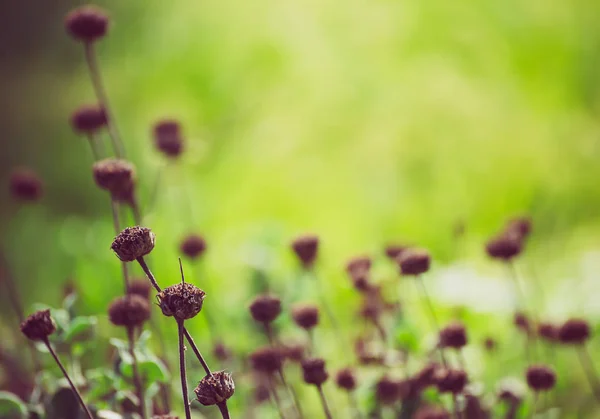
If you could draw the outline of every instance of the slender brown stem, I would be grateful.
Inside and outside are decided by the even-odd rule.
[[[438,320],[432,303],[427,292],[424,282],[420,274],[416,279],[420,286],[422,294],[430,315],[431,320],[435,328],[438,339],[440,334],[440,328]],[[438,345],[438,349],[443,363],[446,368],[448,365],[444,352],[443,348]]]
[[[318,385],[317,388],[320,398],[323,409],[327,419],[332,419],[332,416],[329,408],[323,391],[322,386]]]
[[[207,375],[212,375],[211,371],[203,357],[200,352],[189,332],[184,327],[183,331],[186,338],[189,344],[199,361],[203,367]],[[140,265],[156,291],[160,293],[162,291],[159,285],[158,285],[154,276],[147,265],[143,257],[137,258],[137,260]]]
[[[78,390],[75,386],[66,370],[52,347],[48,339],[43,341],[49,351],[57,364],[61,370],[64,376],[67,380],[78,401],[89,419],[94,419],[91,413],[82,398]]]
[[[119,209],[119,205],[117,201],[111,196],[111,208],[113,223],[114,230],[116,235],[120,234],[121,228],[120,230]],[[125,290],[125,294],[127,294],[129,287],[129,279],[128,270],[126,262],[121,261],[121,266],[124,283]]]
[[[600,381],[592,359],[586,346],[582,344],[577,350],[580,362],[586,374],[586,377],[588,381],[595,398],[600,402]]]
[[[285,419],[279,398],[277,392],[276,387],[271,376],[269,376],[269,384],[271,399],[275,406],[278,412],[281,419]]]
[[[226,402],[227,401],[223,401],[225,402],[219,403],[217,405],[221,413],[223,419],[230,419],[230,417]]]
[[[185,360],[185,350],[183,338],[184,334],[184,326],[182,320],[176,320],[178,326],[179,348],[179,355],[180,373],[182,392],[184,406],[186,417],[186,419],[191,419],[191,414],[188,391],[187,382]]]
[[[106,113],[108,131],[115,154],[117,158],[123,158],[125,155],[124,149],[115,122],[114,117],[110,108],[107,95],[103,83],[94,48],[93,42],[85,42],[85,56],[92,83],[99,103]]]
[[[147,418],[145,398],[142,382],[139,374],[137,358],[135,352],[135,344],[134,327],[127,327],[127,332],[129,344],[129,351],[132,358],[133,378],[136,389],[137,396],[139,400],[140,406],[140,414],[143,419]]]

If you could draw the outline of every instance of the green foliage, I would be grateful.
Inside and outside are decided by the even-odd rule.
[[[13,394],[8,392],[0,391],[0,418],[7,419],[26,419],[27,411],[26,405],[16,396]]]

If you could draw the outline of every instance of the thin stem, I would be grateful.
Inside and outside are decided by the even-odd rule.
[[[356,419],[362,419],[362,415],[358,406],[354,392],[348,390],[347,395],[348,393],[349,405],[350,405]]]
[[[274,385],[273,380],[271,376],[269,376],[269,384],[271,399],[273,402],[278,412],[281,419],[285,419],[279,398],[276,390],[276,386]]]
[[[537,411],[537,407],[539,396],[539,392],[537,391],[535,391],[533,395],[533,402],[532,407],[531,418],[535,417]]]
[[[92,83],[99,103],[106,113],[108,131],[115,154],[117,158],[123,158],[125,155],[124,149],[117,129],[113,115],[108,102],[108,98],[105,90],[97,61],[93,42],[85,42],[85,56]]]
[[[332,416],[325,397],[323,390],[321,385],[318,385],[317,388],[320,398],[323,409],[327,419],[332,419]]]
[[[586,374],[587,379],[589,383],[593,393],[596,399],[600,402],[600,381],[592,359],[586,346],[582,344],[577,350],[580,362]]]
[[[100,160],[100,154],[97,146],[96,139],[93,134],[89,133],[87,136],[94,162]]]
[[[203,367],[207,375],[212,375],[211,371],[203,357],[200,352],[189,332],[184,327],[183,331],[186,338],[189,344],[199,361]],[[158,285],[154,276],[147,265],[143,257],[140,257],[136,259],[144,271],[147,277],[150,281],[155,290],[160,293],[162,291],[159,285]]]
[[[119,211],[119,205],[117,201],[111,196],[111,205],[113,224],[115,235],[119,234],[121,230],[120,228]],[[125,294],[127,294],[129,287],[129,279],[128,270],[126,262],[121,261],[121,266],[124,283],[125,290]]]
[[[432,323],[433,323],[438,339],[440,334],[440,328],[438,320],[432,303],[427,292],[424,282],[421,275],[418,275],[417,280],[420,286],[423,296],[423,301],[424,299],[428,308]],[[448,365],[447,361],[445,357],[444,351],[442,347],[438,345],[438,349],[440,353],[444,366],[447,367]]]
[[[91,413],[82,398],[81,395],[75,386],[66,370],[52,347],[48,339],[46,339],[43,341],[49,351],[53,357],[55,361],[61,370],[64,376],[67,380],[78,401],[89,419],[94,419]]]
[[[191,412],[190,408],[188,391],[186,374],[185,357],[185,350],[183,338],[184,334],[184,326],[182,320],[176,320],[178,326],[179,348],[179,355],[180,373],[182,392],[184,406],[186,417],[186,419],[191,419]]]
[[[514,262],[510,261],[506,263],[511,274],[509,276],[512,278],[516,291],[519,296],[522,309],[526,314],[528,312],[527,301],[526,295],[521,285],[517,271]],[[533,352],[533,358],[538,359],[537,341],[535,332],[527,330],[527,346],[526,351],[528,359],[528,362],[530,362],[532,358],[529,352]],[[533,309],[531,312],[531,317],[534,322],[534,328],[537,321]],[[531,351],[529,350],[530,345],[534,349]]]
[[[230,419],[230,417],[226,402],[227,401],[223,401],[225,402],[219,403],[217,405],[221,413],[223,419]]]
[[[309,351],[312,357],[313,356],[315,355],[315,336],[314,328],[311,328],[307,330],[307,332],[309,340]]]
[[[129,344],[129,351],[132,358],[133,375],[134,383],[136,390],[137,396],[139,400],[140,406],[140,414],[143,419],[147,418],[145,398],[142,382],[139,374],[137,358],[135,352],[135,344],[134,327],[128,327],[127,332]]]

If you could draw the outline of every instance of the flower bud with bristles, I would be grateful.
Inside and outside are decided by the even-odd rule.
[[[94,163],[92,167],[95,182],[100,188],[109,191],[112,196],[121,200],[128,200],[123,198],[128,198],[132,193],[133,188],[135,184],[135,167],[129,162],[125,160],[113,158],[107,158]]]
[[[176,320],[181,321],[195,317],[201,311],[206,293],[199,288],[189,283],[182,282],[168,287],[162,290],[157,296],[158,303],[164,315],[168,317],[173,316]]]
[[[137,226],[125,228],[114,240],[111,246],[112,249],[120,260],[126,262],[131,262],[150,253],[153,249],[155,244],[155,235],[149,228]]]
[[[511,233],[505,233],[488,241],[486,245],[486,250],[489,256],[493,258],[508,261],[519,255],[522,250],[522,242],[519,236]]]
[[[295,239],[292,243],[292,248],[293,250],[305,269],[311,268],[315,261],[317,256],[319,241],[318,237],[313,235],[307,235]]]
[[[560,328],[558,332],[558,337],[561,343],[566,344],[583,344],[590,336],[590,327],[588,322],[582,319],[568,319]]]
[[[20,326],[22,333],[28,338],[35,341],[46,341],[48,337],[56,331],[56,325],[50,314],[50,309],[41,310],[34,313],[27,317]]]
[[[329,376],[325,368],[325,361],[321,358],[309,358],[302,361],[301,365],[302,365],[304,381],[308,384],[319,386],[326,382]]]
[[[92,42],[103,37],[107,32],[109,21],[108,15],[101,9],[95,6],[89,5],[85,5],[77,8],[68,13],[65,18],[65,27],[70,35],[77,40],[85,42]]]
[[[428,252],[424,250],[407,250],[401,254],[398,261],[402,275],[419,275],[428,271],[430,266],[430,262],[431,258]]]
[[[200,257],[206,250],[206,242],[202,236],[195,234],[191,234],[184,238],[181,243],[180,248],[181,252],[191,259],[196,259]]]
[[[538,392],[551,390],[554,386],[556,382],[556,375],[553,369],[547,366],[543,365],[532,365],[527,369],[526,374],[526,379],[529,387],[534,391]]]
[[[282,310],[281,305],[281,300],[276,296],[264,294],[256,297],[250,305],[249,308],[251,314],[254,320],[261,323],[270,323],[276,319],[280,314]]]
[[[461,323],[455,322],[443,328],[440,332],[440,345],[443,347],[448,347],[452,348],[459,349],[467,345],[467,335],[465,326]]]
[[[314,328],[319,322],[319,310],[317,306],[310,304],[296,304],[292,309],[292,317],[295,323],[300,327],[307,330]]]
[[[99,130],[107,125],[107,116],[104,108],[96,104],[91,105],[82,105],[71,114],[71,124],[75,132],[90,134]]]
[[[24,168],[17,168],[10,173],[9,185],[11,194],[16,200],[33,202],[39,200],[43,193],[43,183],[39,176],[32,170]]]
[[[179,156],[183,151],[183,139],[179,122],[170,119],[166,119],[155,123],[153,131],[156,148],[168,157],[174,158]]]
[[[335,380],[338,387],[347,391],[353,391],[356,387],[357,383],[356,382],[356,377],[354,371],[350,368],[346,368],[339,370],[336,374]]]
[[[116,298],[110,305],[108,311],[110,321],[115,325],[130,328],[135,328],[143,325],[150,317],[150,306],[148,300],[138,295],[128,295],[126,296]]]
[[[229,399],[235,393],[235,385],[231,374],[223,371],[212,372],[212,375],[205,376],[194,390],[198,401],[204,406],[208,406],[220,404]]]

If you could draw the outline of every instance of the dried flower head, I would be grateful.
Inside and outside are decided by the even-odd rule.
[[[398,260],[402,254],[404,252],[410,248],[408,246],[393,244],[391,244],[386,247],[385,252],[386,256],[394,261],[398,261]]]
[[[553,369],[547,366],[543,365],[532,365],[527,369],[526,374],[526,379],[529,387],[534,391],[538,392],[543,391],[547,391],[553,388],[556,382],[556,375]]]
[[[71,118],[71,124],[74,130],[75,131],[81,133],[93,133],[107,125],[107,116],[104,108],[96,104],[87,104],[81,106],[72,113]]]
[[[213,350],[213,356],[220,361],[225,361],[231,358],[231,351],[225,344],[221,342],[218,342],[214,345]]]
[[[451,419],[450,413],[445,410],[445,409],[441,407],[431,406],[423,406],[418,408],[414,415],[414,419]]]
[[[195,234],[191,234],[186,237],[182,240],[180,247],[181,252],[191,259],[195,259],[201,256],[205,252],[206,248],[206,242],[202,236]]]
[[[488,241],[486,245],[486,251],[490,257],[507,261],[512,259],[520,254],[522,250],[522,242],[519,235],[508,233],[504,233]]]
[[[179,122],[171,119],[166,119],[156,123],[153,129],[155,144],[158,150],[160,151],[168,157],[174,158],[179,156],[183,150],[183,138],[181,132],[181,127]]]
[[[430,266],[430,262],[431,258],[428,252],[424,250],[420,250],[408,250],[402,253],[399,259],[400,268],[402,275],[419,275],[428,271]]]
[[[107,158],[94,163],[92,167],[95,182],[100,188],[109,191],[112,196],[121,200],[127,200],[131,194],[135,183],[135,168],[132,163],[125,160],[113,158]],[[126,199],[119,199],[124,197],[128,198]]]
[[[317,386],[321,386],[325,382],[326,382],[329,376],[326,370],[325,365],[325,361],[321,358],[309,358],[303,360],[301,364],[302,365],[304,381],[308,384],[312,384]]]
[[[550,322],[540,322],[537,326],[537,332],[540,337],[548,342],[555,342],[558,340],[560,328],[556,325]]]
[[[568,344],[583,344],[590,336],[590,328],[589,324],[586,320],[580,319],[568,319],[560,328],[558,332],[558,337],[561,343]]]
[[[56,331],[56,326],[51,316],[49,308],[45,310],[41,310],[34,313],[27,317],[20,326],[22,333],[28,338],[35,341],[44,341],[52,334]]]
[[[108,15],[101,9],[95,6],[89,5],[85,5],[77,8],[68,13],[65,18],[65,27],[70,35],[77,40],[85,42],[92,42],[105,36],[109,23]]]
[[[390,378],[387,376],[383,376],[376,384],[376,389],[375,391],[377,399],[381,404],[388,405],[393,404],[399,400],[400,396],[400,388],[399,381],[395,379]]]
[[[319,320],[319,310],[317,306],[312,304],[296,304],[292,309],[292,317],[294,321],[298,326],[307,330],[314,328],[318,324]]]
[[[152,287],[149,281],[145,278],[137,278],[130,281],[127,291],[127,295],[137,295],[149,301],[151,295]]]
[[[131,328],[139,327],[150,318],[150,305],[147,299],[138,295],[132,294],[116,298],[110,305],[108,309],[109,318],[112,323],[117,326],[121,326]]]
[[[250,362],[253,368],[258,371],[269,374],[272,374],[280,370],[282,363],[282,356],[281,351],[271,347],[265,347],[255,350],[250,356]]]
[[[180,321],[186,320],[195,317],[202,309],[204,299],[206,295],[204,291],[190,283],[183,282],[168,287],[162,290],[157,296],[158,303],[164,315],[168,317],[172,316],[176,319]]]
[[[17,168],[12,171],[10,175],[9,184],[11,195],[16,199],[22,201],[28,201],[30,202],[39,200],[43,193],[43,185],[42,181],[34,171],[26,168]]]
[[[352,258],[346,265],[346,270],[349,275],[353,277],[356,275],[362,275],[367,274],[370,270],[372,263],[371,259],[367,256],[361,256]]]
[[[311,268],[315,261],[317,256],[319,241],[318,237],[313,235],[307,235],[295,239],[292,243],[292,248],[295,253],[305,269]]]
[[[281,301],[278,297],[266,294],[257,296],[249,306],[250,313],[255,321],[263,323],[270,323],[276,319],[280,314],[282,310],[281,305]]]
[[[455,393],[453,394],[461,393],[465,387],[468,381],[468,377],[465,371],[456,369],[443,368],[436,371],[435,377],[438,390],[442,393]]]
[[[349,368],[345,368],[340,370],[336,373],[335,380],[338,387],[347,391],[353,391],[356,387],[357,383],[356,382],[356,377],[353,369]]]
[[[155,235],[149,228],[137,226],[125,228],[114,240],[111,246],[112,249],[120,260],[127,262],[133,261],[148,254],[153,250],[155,243]]]
[[[465,326],[459,322],[454,322],[444,328],[440,332],[440,345],[443,347],[448,347],[452,348],[459,349],[467,345],[467,335]]]
[[[207,375],[199,382],[198,386],[194,389],[197,399],[202,405],[207,406],[219,404],[229,399],[234,393],[235,389],[235,385],[231,375],[224,371],[212,372],[212,375]]]

